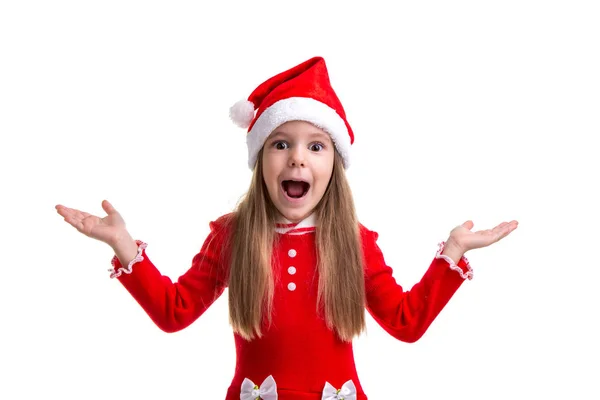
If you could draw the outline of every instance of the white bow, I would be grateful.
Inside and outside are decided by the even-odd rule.
[[[349,380],[345,383],[344,383],[341,389],[336,389],[327,381],[323,390],[322,400],[356,400],[356,388],[352,380]]]
[[[278,396],[276,383],[272,375],[269,375],[263,382],[260,387],[247,378],[245,378],[242,384],[241,389],[240,400],[255,400],[259,399],[266,400],[277,400]]]

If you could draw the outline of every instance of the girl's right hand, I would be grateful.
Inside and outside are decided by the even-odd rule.
[[[60,205],[55,206],[58,213],[63,216],[65,221],[69,223],[79,231],[87,236],[101,241],[106,243],[110,246],[114,246],[118,243],[120,239],[127,237],[129,235],[126,229],[124,220],[112,205],[105,199],[101,205],[108,215],[103,219],[85,212]]]

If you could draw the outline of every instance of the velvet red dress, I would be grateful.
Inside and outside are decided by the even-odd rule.
[[[275,283],[272,323],[260,339],[247,341],[234,333],[236,349],[236,366],[231,384],[224,395],[226,400],[239,400],[243,382],[247,379],[258,387],[268,378],[276,384],[276,397],[264,397],[283,400],[322,400],[326,383],[338,389],[351,380],[358,400],[367,400],[359,380],[355,366],[352,344],[338,339],[335,333],[327,328],[324,320],[316,311],[318,276],[316,269],[315,230],[313,216],[296,225],[287,226],[279,225],[273,260]],[[138,256],[124,267],[115,255],[111,261],[113,266],[111,277],[118,279],[159,328],[166,332],[176,332],[192,324],[227,288],[227,239],[230,234],[224,216],[210,223],[211,230],[200,251],[193,257],[190,269],[175,282],[160,273],[146,254],[146,244],[138,240]],[[396,281],[377,244],[378,234],[360,225],[365,267],[366,309],[378,324],[393,337],[405,342],[414,342],[422,336],[465,279],[472,279],[472,270],[464,256],[457,265],[449,258],[441,254],[443,243],[420,281],[406,292]],[[330,360],[336,360],[334,369]]]

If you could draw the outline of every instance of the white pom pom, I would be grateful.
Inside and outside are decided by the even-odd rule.
[[[234,123],[240,127],[245,129],[249,127],[254,117],[254,104],[247,100],[240,100],[233,105],[230,109],[230,117]]]

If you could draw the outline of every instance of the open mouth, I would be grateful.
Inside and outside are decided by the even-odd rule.
[[[291,198],[301,198],[306,195],[310,187],[309,183],[304,181],[284,180],[282,183],[282,187],[285,193]]]

